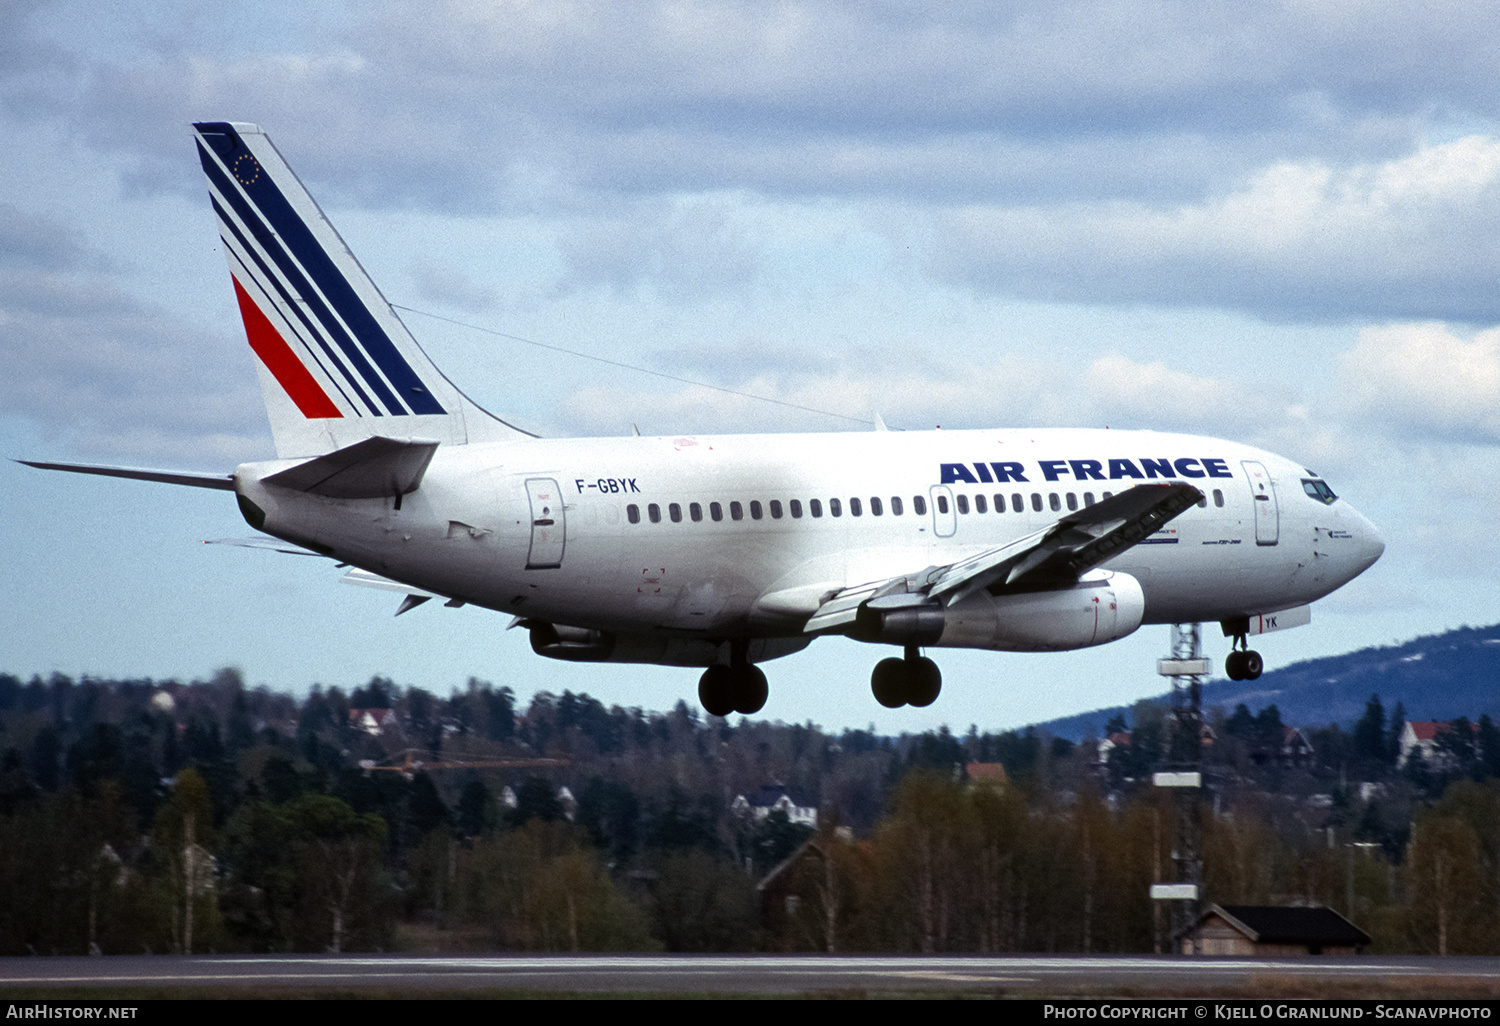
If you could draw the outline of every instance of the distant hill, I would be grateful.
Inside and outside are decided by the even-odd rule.
[[[1203,689],[1203,708],[1223,707],[1226,713],[1242,702],[1254,713],[1271,704],[1278,706],[1283,722],[1298,726],[1322,726],[1335,722],[1347,730],[1363,713],[1370,694],[1378,694],[1388,715],[1398,702],[1403,703],[1408,720],[1447,720],[1463,715],[1475,720],[1485,712],[1500,721],[1500,628],[1499,624],[1480,628],[1462,628],[1437,635],[1423,636],[1397,646],[1368,648],[1341,655],[1305,661],[1268,671],[1256,682],[1213,679]],[[1111,715],[1128,714],[1129,706],[1116,706],[1036,724],[1037,729],[1073,741],[1099,736]],[[1169,701],[1168,691],[1158,700]]]

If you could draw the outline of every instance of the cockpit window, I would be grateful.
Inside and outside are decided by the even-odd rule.
[[[1318,479],[1302,479],[1302,485],[1307,495],[1316,500],[1330,505],[1338,498],[1325,481]]]

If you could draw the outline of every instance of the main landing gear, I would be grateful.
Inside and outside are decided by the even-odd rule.
[[[766,675],[746,658],[748,641],[732,641],[730,645],[730,664],[719,663],[709,666],[700,679],[698,691],[701,706],[709,714],[722,717],[734,712],[749,715],[759,712],[765,706],[768,696],[768,685]]]
[[[1248,649],[1245,634],[1237,634],[1232,643],[1232,649],[1225,661],[1225,673],[1229,679],[1237,681],[1258,679],[1263,671],[1263,659],[1258,652]]]
[[[897,708],[908,704],[915,707],[927,707],[935,701],[941,690],[941,672],[931,659],[919,655],[916,645],[907,645],[904,658],[888,658],[879,662],[872,671],[871,688],[877,701],[886,708]]]

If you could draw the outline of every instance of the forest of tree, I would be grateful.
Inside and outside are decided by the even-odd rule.
[[[1107,734],[1129,737],[1101,761],[1098,747],[1026,732],[900,735],[703,715],[683,702],[667,713],[607,706],[585,694],[538,694],[521,710],[511,689],[473,680],[446,696],[378,678],[355,690],[316,687],[305,697],[245,685],[234,670],[198,682],[0,677],[0,954],[367,950],[964,951],[1146,952],[1167,949],[1166,914],[1147,894],[1169,871],[1173,805],[1148,782],[1167,745],[1168,711],[1146,702],[1111,721]],[[1434,758],[1396,766],[1403,716],[1372,695],[1357,723],[1302,729],[1313,751],[1291,758],[1277,707],[1214,712],[1203,809],[1206,899],[1223,903],[1323,903],[1349,915],[1386,952],[1496,953],[1500,943],[1500,740],[1488,717],[1447,732]],[[816,834],[777,812],[762,819],[734,810],[734,798],[779,783],[820,810]],[[350,710],[390,710],[379,733],[362,730]]]

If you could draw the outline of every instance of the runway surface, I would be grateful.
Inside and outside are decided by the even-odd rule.
[[[162,956],[0,958],[0,993],[76,993],[88,991],[226,993],[248,997],[261,990],[278,992],[365,991],[431,996],[438,992],[502,992],[870,995],[931,992],[1082,997],[1128,996],[1317,997],[1335,998],[1500,997],[1500,958],[1386,958],[1230,959],[1149,957],[943,956],[665,956],[598,955],[382,956]]]

